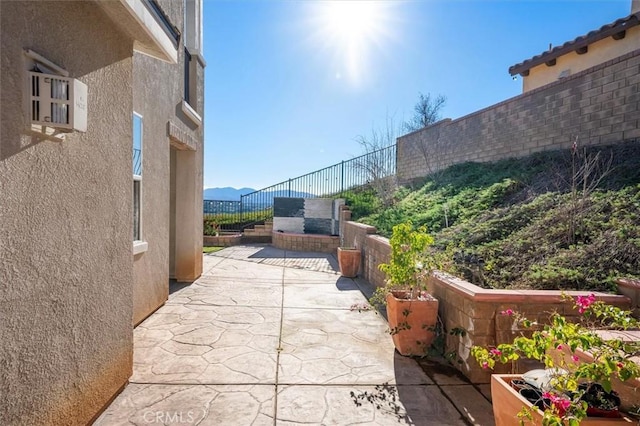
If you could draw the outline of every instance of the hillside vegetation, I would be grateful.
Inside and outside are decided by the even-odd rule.
[[[505,160],[493,163],[467,163],[454,166],[428,177],[415,186],[399,188],[393,206],[383,209],[373,191],[367,190],[347,195],[347,203],[352,209],[354,219],[377,227],[379,234],[390,236],[393,225],[409,220],[416,226],[426,225],[436,240],[436,254],[443,269],[462,275],[482,286],[498,288],[577,289],[614,290],[616,277],[640,277],[640,142],[631,142],[617,146],[539,153],[525,158]]]

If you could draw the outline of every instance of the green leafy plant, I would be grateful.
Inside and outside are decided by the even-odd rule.
[[[433,237],[427,233],[426,227],[422,226],[415,230],[411,222],[406,222],[394,226],[392,235],[390,239],[391,254],[389,263],[379,265],[379,269],[385,273],[387,277],[386,286],[376,290],[376,296],[384,298],[388,292],[396,290],[406,290],[409,294],[408,298],[415,299],[426,296],[426,284],[427,278],[435,266],[434,258],[426,253],[427,248],[434,243]]]
[[[357,221],[375,226],[380,234],[390,238],[394,225],[411,220],[414,226],[426,225],[435,240],[433,247],[436,252],[442,252],[451,247],[473,253],[485,260],[484,268],[467,268],[450,260],[442,265],[445,271],[472,280],[476,273],[476,283],[487,288],[550,289],[610,292],[615,290],[615,279],[619,276],[640,277],[637,265],[640,259],[640,170],[637,166],[640,144],[628,144],[582,149],[579,156],[594,159],[600,151],[601,172],[592,172],[592,167],[583,168],[572,150],[539,153],[525,158],[503,160],[493,163],[470,163],[455,165],[443,171],[438,178],[427,176],[419,189],[398,191],[400,199],[390,207],[381,209]],[[572,173],[572,160],[576,161],[575,173]],[[589,176],[586,187],[581,176]]]
[[[204,235],[211,236],[218,236],[220,231],[220,225],[216,219],[213,219],[205,217],[204,219],[203,226],[203,231]]]
[[[557,371],[551,382],[552,388],[542,396],[551,402],[544,407],[543,425],[577,425],[587,416],[588,400],[602,399],[600,393],[592,391],[592,384],[598,384],[606,393],[611,392],[613,379],[624,381],[640,377],[640,368],[631,358],[640,354],[640,342],[628,341],[615,337],[603,337],[597,330],[624,330],[640,327],[640,322],[632,317],[629,312],[597,300],[593,293],[590,296],[578,296],[575,300],[575,307],[580,315],[580,321],[573,323],[557,312],[551,315],[549,324],[542,327],[510,309],[501,312],[502,315],[513,316],[515,325],[527,329],[538,328],[528,337],[523,335],[516,337],[512,343],[501,344],[493,348],[474,346],[471,353],[483,368],[493,368],[497,362],[504,363],[511,363],[523,357],[537,360],[543,363],[546,368]],[[594,362],[581,362],[578,356],[579,352],[586,352],[592,355]],[[531,418],[531,409],[524,407],[520,413],[521,419]]]

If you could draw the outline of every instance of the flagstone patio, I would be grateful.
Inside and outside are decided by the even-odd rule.
[[[404,424],[425,425],[492,425],[491,404],[476,388],[457,377],[440,372],[437,363],[425,369],[413,359],[400,356],[394,349],[384,318],[372,311],[357,312],[350,307],[366,302],[365,294],[372,291],[368,282],[339,277],[336,259],[331,255],[282,251],[266,245],[231,247],[204,257],[204,275],[193,284],[176,286],[166,304],[134,330],[134,370],[128,386],[96,421],[96,425],[198,424],[203,425],[341,425],[365,424],[392,425]]]

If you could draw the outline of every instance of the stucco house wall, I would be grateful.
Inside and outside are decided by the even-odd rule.
[[[133,324],[138,324],[167,300],[169,277],[183,281],[195,280],[202,272],[202,215],[203,125],[183,113],[182,105],[184,96],[184,49],[181,44],[178,49],[178,62],[174,65],[137,52],[133,56],[133,110],[143,117],[142,235],[148,246],[147,251],[134,256],[134,273],[133,296],[134,305]],[[166,0],[159,3],[171,22],[184,33],[184,2]],[[204,68],[199,62],[195,67],[198,73],[194,82],[200,92],[191,105],[202,117],[204,102],[203,98]],[[174,261],[183,258],[184,269],[176,271]],[[175,191],[176,179],[180,179],[179,190]]]
[[[204,60],[196,49],[190,74],[194,86],[188,110],[184,106],[184,46],[173,46],[184,32],[185,1],[162,0],[125,0],[105,2],[48,2],[0,1],[2,45],[1,58],[0,214],[0,424],[23,425],[87,425],[126,384],[132,372],[133,327],[166,301],[170,274],[183,281],[197,278],[202,272],[202,192]],[[34,134],[29,124],[27,73],[32,67],[24,52],[29,48],[88,86],[86,132],[68,132],[63,140],[56,141]],[[141,214],[143,244],[133,244],[133,215],[132,157],[134,112],[143,117]],[[201,26],[198,0],[188,0],[192,10],[191,21]],[[174,24],[179,33],[171,35]]]
[[[96,413],[126,382],[132,371],[132,228],[131,221],[132,55],[133,41],[118,30],[103,12],[93,2],[45,2],[1,1],[0,8],[2,35],[1,64],[0,209],[0,422],[4,425],[76,425],[88,423]],[[63,143],[43,140],[27,131],[28,118],[22,106],[25,82],[24,48],[32,49],[65,69],[88,86],[88,127],[86,133],[72,132]]]

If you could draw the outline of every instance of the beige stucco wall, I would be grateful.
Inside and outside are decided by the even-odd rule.
[[[148,250],[134,257],[133,303],[134,307],[133,324],[138,324],[167,300],[170,272],[173,277],[180,271],[172,263],[181,258],[188,268],[188,274],[178,275],[181,280],[197,279],[202,271],[202,195],[203,129],[182,113],[182,104],[184,89],[184,52],[181,44],[178,50],[178,64],[172,64],[135,52],[133,62],[133,109],[143,117],[142,237],[148,244]],[[159,2],[173,24],[179,28],[183,27],[183,2],[165,0]],[[180,141],[189,140],[180,148],[186,150],[172,153],[168,122],[178,130]],[[199,104],[193,106],[201,113],[203,105],[203,91],[198,98]],[[186,241],[187,250],[175,242]],[[198,86],[202,87],[204,74],[202,73]],[[172,194],[171,187],[178,188]],[[172,213],[177,214],[172,221]]]
[[[611,36],[589,45],[587,53],[580,55],[573,51],[556,59],[556,65],[550,67],[545,64],[539,65],[530,69],[530,74],[523,78],[523,92],[527,92],[538,87],[557,81],[561,72],[568,69],[570,76],[594,66],[616,58],[635,50],[640,46],[640,25],[627,30],[625,38],[618,40],[614,40]]]
[[[122,35],[93,2],[1,2],[0,7],[2,36],[1,45],[0,227],[0,425],[85,425],[126,382],[132,371],[132,308],[131,141],[132,41]],[[24,84],[22,48],[31,48],[65,69],[88,85],[88,128],[86,133],[71,133],[64,142],[43,141],[27,133],[22,106]]]

